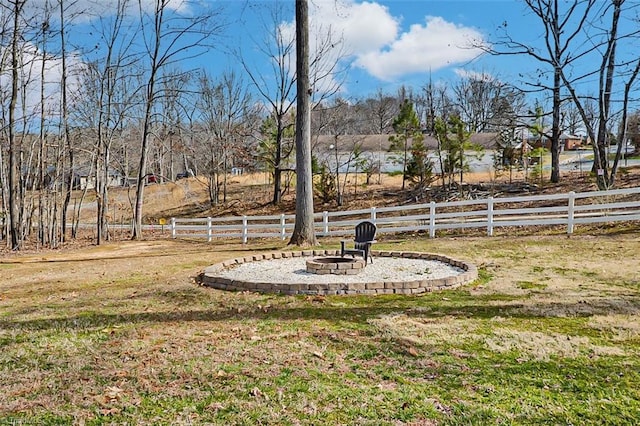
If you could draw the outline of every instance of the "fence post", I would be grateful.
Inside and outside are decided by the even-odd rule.
[[[375,224],[376,224],[377,216],[376,207],[371,207],[371,221]]]
[[[285,214],[281,214],[280,220],[281,234],[281,239],[284,240],[286,239],[286,231],[285,227],[286,223]]]
[[[322,215],[323,225],[323,235],[326,236],[329,234],[329,226],[328,222],[329,218],[328,211],[323,211]]]
[[[575,193],[576,192],[572,191],[567,195],[569,195],[568,202],[568,207],[567,228],[567,232],[570,236],[573,233],[574,229],[574,217],[575,197]]]
[[[435,230],[436,210],[436,203],[433,201],[430,202],[429,224],[429,234],[430,238],[435,238],[435,234],[436,228]]]
[[[242,243],[245,244],[247,243],[248,239],[248,223],[247,216],[243,216],[242,219]]]
[[[494,200],[491,196],[487,198],[487,231],[489,237],[493,236],[494,220]]]
[[[172,238],[176,238],[176,219],[177,218],[173,217],[171,219],[171,226],[170,224],[171,230],[171,234]]]
[[[207,236],[208,242],[211,242],[212,240],[212,219],[213,218],[209,217],[207,219]]]

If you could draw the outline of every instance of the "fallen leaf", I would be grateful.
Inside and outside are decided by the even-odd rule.
[[[118,414],[122,411],[118,408],[114,407],[106,409],[102,409],[100,410],[101,414],[106,416],[111,415]]]
[[[111,403],[119,400],[124,390],[116,386],[110,386],[112,387],[108,387],[105,391],[104,396],[105,403]]]

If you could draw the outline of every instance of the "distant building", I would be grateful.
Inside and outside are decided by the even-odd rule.
[[[375,152],[379,151],[388,152],[391,144],[389,139],[393,134],[374,134],[372,135],[341,135],[337,137],[332,135],[317,135],[312,137],[312,143],[320,151],[330,151],[329,147],[337,146],[337,149],[342,152],[347,152],[353,149],[354,145],[358,144],[363,152]],[[498,133],[477,133],[470,136],[470,140],[471,144],[477,145],[487,150],[495,149]],[[434,150],[438,148],[438,140],[431,135],[423,134],[423,142],[427,149]]]
[[[561,151],[564,151],[580,149],[585,143],[585,139],[581,136],[573,135],[562,133],[559,138],[560,146]],[[527,139],[530,145],[535,148],[542,147],[546,149],[551,149],[551,141],[548,137],[544,136],[531,136]]]
[[[77,168],[73,174],[73,189],[78,190],[91,189],[95,189],[95,172],[90,170],[90,168]],[[108,176],[107,187],[119,187],[126,186],[128,182],[125,176],[115,169],[108,169]]]

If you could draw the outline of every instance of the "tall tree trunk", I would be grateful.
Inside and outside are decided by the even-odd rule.
[[[560,182],[560,132],[561,86],[560,66],[562,58],[562,53],[560,45],[560,39],[561,31],[559,27],[559,22],[558,1],[555,0],[553,5],[554,9],[552,25],[553,26],[552,35],[554,39],[554,76],[552,93],[553,93],[552,129],[551,140],[551,174],[550,181],[554,183]]]
[[[21,207],[23,204],[23,197],[21,181],[20,153],[21,147],[21,142],[16,137],[15,131],[17,100],[18,96],[18,80],[19,52],[18,41],[20,37],[19,25],[21,12],[24,5],[24,1],[16,0],[13,4],[13,11],[14,17],[11,50],[11,95],[9,109],[9,121],[8,125],[9,147],[9,229],[12,249],[16,250],[20,249],[22,242],[22,216]]]
[[[140,240],[142,237],[142,213],[146,175],[146,172],[153,104],[156,96],[155,91],[156,77],[160,66],[158,62],[160,54],[160,48],[162,33],[163,17],[165,4],[164,1],[156,3],[156,10],[154,19],[154,42],[153,49],[150,53],[150,57],[151,63],[146,88],[145,110],[144,115],[141,139],[141,151],[140,155],[133,220],[132,240]]]
[[[296,170],[297,174],[296,187],[296,214],[294,230],[289,244],[301,246],[317,245],[314,227],[314,219],[311,150],[310,127],[310,106],[311,90],[309,80],[309,53],[308,22],[308,0],[296,0],[296,67],[297,75],[296,150]]]
[[[152,107],[154,92],[154,84],[155,76],[150,78],[147,93],[148,98],[146,102],[141,147],[136,192],[134,212],[134,221],[132,235],[132,240],[140,240],[142,237],[142,212],[146,175],[146,171],[148,151],[148,147]]]
[[[45,156],[46,134],[45,81],[47,57],[47,40],[49,13],[48,2],[44,4],[45,9],[44,12],[45,18],[42,27],[42,59],[40,71],[40,96],[41,110],[39,136],[39,145],[37,166],[38,174],[37,185],[38,197],[38,235],[37,239],[39,243],[45,245],[47,242],[47,237],[45,217],[45,194],[47,190],[45,186],[46,159]]]
[[[551,150],[551,175],[550,180],[552,183],[556,183],[560,182],[560,154],[561,150],[560,141],[560,109],[561,105],[560,92],[560,70],[556,68],[554,72],[553,103],[552,119]]]
[[[275,206],[281,202],[282,190],[282,146],[284,135],[282,118],[279,114],[276,118],[277,128],[275,149],[276,149],[275,155],[274,174],[273,173],[274,179],[273,198],[272,202]]]
[[[2,199],[2,205],[0,206],[4,212],[9,211],[9,196],[8,173],[5,166],[4,152],[0,148],[0,195]],[[8,219],[5,215],[0,216],[2,229],[0,231],[0,239],[5,239],[5,243],[8,248],[10,247],[11,240],[5,237],[10,234],[9,225],[10,223]]]
[[[600,103],[598,129],[596,143],[594,147],[594,167],[596,173],[598,188],[602,190],[610,189],[611,184],[608,171],[609,162],[607,148],[610,143],[607,128],[609,122],[613,80],[616,66],[615,62],[618,32],[617,31],[621,10],[621,6],[624,0],[613,0],[614,9],[612,17],[612,23],[610,31],[610,40],[603,58],[603,62],[600,74],[600,87],[602,88],[599,99]]]
[[[631,76],[625,85],[620,132],[618,136],[618,142],[616,154],[613,164],[610,171],[609,180],[609,186],[612,187],[614,186],[616,174],[621,156],[623,147],[626,150],[626,143],[628,127],[628,111],[629,95],[634,82],[640,73],[640,59],[638,59]]]
[[[66,235],[66,218],[72,192],[73,188],[74,174],[74,155],[70,133],[70,129],[68,121],[67,81],[66,50],[65,33],[64,12],[63,1],[60,0],[60,9],[61,29],[60,33],[61,53],[61,63],[62,67],[61,74],[61,97],[62,125],[63,137],[67,147],[68,162],[69,166],[68,173],[66,180],[67,184],[65,197],[62,212],[62,241],[65,241]],[[77,227],[72,227],[72,238],[75,238],[77,233]]]

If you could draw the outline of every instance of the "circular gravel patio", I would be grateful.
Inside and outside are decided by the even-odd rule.
[[[206,268],[201,276],[203,285],[224,290],[290,294],[325,295],[348,294],[416,294],[438,290],[454,288],[473,281],[478,275],[476,267],[469,263],[437,254],[414,252],[386,251],[373,251],[374,261],[366,265],[363,271],[357,274],[349,275],[318,274],[307,272],[306,261],[315,257],[340,256],[339,250],[304,250],[267,253],[232,259]]]

